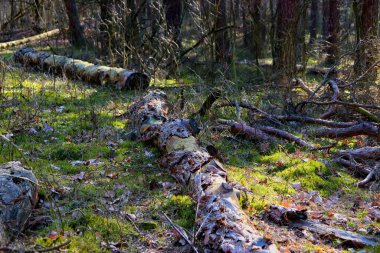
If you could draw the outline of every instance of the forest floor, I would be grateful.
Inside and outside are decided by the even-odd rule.
[[[146,92],[120,91],[107,87],[93,86],[19,68],[10,64],[1,68],[0,81],[2,87],[0,110],[0,133],[8,137],[22,150],[22,154],[11,145],[4,143],[0,146],[0,163],[18,159],[31,168],[39,180],[40,188],[40,200],[28,228],[18,238],[13,245],[18,248],[49,247],[71,240],[70,244],[64,247],[71,252],[190,252],[178,242],[178,236],[161,213],[166,213],[174,222],[193,234],[195,221],[195,203],[175,181],[155,163],[160,153],[153,147],[130,139],[130,127],[125,116],[131,103],[142,96]],[[309,231],[275,225],[266,219],[264,212],[270,205],[275,204],[302,209],[307,207],[310,220],[361,234],[380,235],[379,217],[373,207],[380,204],[380,195],[367,189],[359,189],[355,185],[359,180],[343,167],[330,162],[330,155],[323,151],[313,151],[302,149],[291,143],[282,142],[270,147],[264,152],[259,148],[261,144],[231,136],[227,131],[216,133],[210,130],[216,119],[236,119],[236,108],[213,109],[207,117],[200,119],[202,130],[198,137],[204,145],[211,144],[218,148],[228,171],[230,180],[238,182],[248,189],[247,198],[242,204],[258,230],[278,245],[282,252],[351,252],[354,247],[339,239],[320,236]],[[152,88],[162,88],[168,95],[174,113],[179,116],[188,117],[197,111],[209,93],[213,85],[208,85],[196,75],[187,72],[177,80],[152,79]],[[222,81],[229,99],[248,102],[260,107],[268,105],[265,89],[255,84],[254,71],[242,65],[237,75],[246,78],[236,85]],[[342,139],[330,152],[363,146],[363,137]],[[12,52],[5,52],[2,57],[8,61]],[[250,116],[243,113],[241,118],[246,119]]]

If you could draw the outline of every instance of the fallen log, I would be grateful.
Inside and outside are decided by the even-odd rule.
[[[231,186],[227,178],[227,172],[219,161],[199,146],[191,128],[185,119],[169,119],[168,105],[166,95],[159,91],[153,91],[137,102],[132,105],[129,111],[129,117],[139,140],[152,142],[159,147],[163,154],[159,162],[161,166],[168,169],[173,177],[181,184],[189,187],[196,197],[198,204],[196,215],[197,219],[198,231],[195,237],[200,240],[205,248],[204,252],[229,252],[233,253],[244,252],[278,252],[276,248],[267,241],[252,225],[249,218],[242,210],[239,203],[240,192]]]
[[[33,209],[37,203],[38,199],[38,182],[32,171],[23,168],[20,162],[9,162],[0,165],[0,242],[0,246],[4,246],[7,244],[24,229]]]
[[[360,247],[375,246],[380,245],[380,239],[375,237],[369,236],[364,236],[356,233],[335,228],[312,221],[306,220],[307,218],[306,210],[299,210],[292,208],[285,207],[272,205],[266,213],[269,219],[270,219],[279,225],[286,225],[290,227],[309,230],[312,232],[317,233],[324,237],[338,238],[343,240],[347,243],[351,244],[350,246]]]
[[[30,43],[37,42],[47,38],[52,37],[59,34],[60,32],[60,30],[59,29],[55,29],[50,31],[37,35],[22,39],[8,42],[0,43],[0,50],[23,45]]]
[[[19,50],[14,54],[14,60],[19,63],[25,66],[34,68],[38,70],[43,70],[55,74],[62,74],[73,79],[77,79],[91,83],[101,85],[112,85],[119,89],[125,88],[130,89],[146,89],[149,85],[149,79],[147,75],[141,73],[120,68],[110,67],[97,65],[87,62],[45,52],[38,52],[31,48],[27,47]]]
[[[361,135],[365,135],[380,138],[380,134],[379,127],[376,126],[367,122],[362,122],[350,127],[344,128],[333,129],[324,127],[317,129],[316,129],[314,133],[316,138],[344,138],[356,136]]]

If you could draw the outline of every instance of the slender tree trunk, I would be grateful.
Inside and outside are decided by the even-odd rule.
[[[365,72],[377,59],[378,52],[376,48],[378,32],[377,25],[378,27],[378,16],[379,0],[354,0],[353,4],[354,10],[356,29],[356,38],[357,46],[354,69],[357,76],[359,76]],[[366,81],[376,81],[376,71],[373,71]]]
[[[260,40],[260,12],[261,0],[250,0],[249,3],[249,10],[251,18],[251,35],[252,37],[251,42],[251,46],[250,48],[255,60],[257,65],[260,64],[258,60],[260,56],[261,50],[261,46],[262,44]]]
[[[181,26],[182,8],[181,4],[182,6],[181,0],[164,0],[163,3],[165,8],[166,20],[167,28],[173,40],[179,47],[181,46],[180,35]]]
[[[114,6],[114,2],[113,1],[105,0],[101,0],[99,1],[100,11],[100,15],[101,23],[99,27],[100,31],[100,37],[101,35],[100,41],[103,54],[106,53],[112,60],[113,58],[112,50],[111,46],[112,42],[112,37],[114,37],[114,33],[115,31],[114,27],[114,23],[112,15],[112,10]],[[113,60],[110,61],[113,62]]]
[[[83,34],[83,30],[80,24],[80,19],[79,14],[75,0],[64,0],[64,2],[69,21],[69,25],[70,37],[72,45],[79,47],[83,46],[85,43],[85,39]]]
[[[277,24],[275,37],[275,42],[273,56],[273,69],[276,76],[276,80],[278,85],[283,89],[283,94],[286,94],[289,84],[289,80],[295,76],[296,72],[296,58],[297,26],[299,18],[299,9],[300,7],[299,0],[279,0],[277,6]]]
[[[323,15],[322,20],[322,36],[324,40],[327,40],[328,35],[328,31],[329,17],[330,16],[329,13],[330,8],[329,7],[329,1],[331,0],[323,0],[322,7],[322,11]]]
[[[217,32],[215,36],[215,49],[216,61],[220,63],[227,63],[231,61],[230,43],[227,29],[224,29],[224,30]],[[226,0],[214,0],[215,5],[216,21],[215,19],[214,29],[217,30],[222,28],[227,27],[227,19]]]
[[[310,38],[309,43],[312,44],[314,43],[317,38],[317,32],[318,20],[319,12],[318,7],[319,5],[318,0],[311,0],[310,17],[310,21],[309,28]]]
[[[330,66],[334,65],[336,63],[338,56],[338,49],[339,51],[338,44],[338,40],[340,28],[340,15],[339,8],[340,0],[330,0],[329,3],[328,34],[326,40],[327,40],[327,44],[326,53],[327,53],[326,64]]]

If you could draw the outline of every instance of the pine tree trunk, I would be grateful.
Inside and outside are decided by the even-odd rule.
[[[310,38],[309,43],[312,44],[314,43],[317,38],[317,32],[318,20],[319,12],[318,8],[319,4],[318,5],[318,0],[311,0],[310,17],[310,23],[309,28]]]
[[[182,11],[181,0],[164,0],[165,13],[167,28],[174,42],[180,47],[181,45],[180,37],[181,21]]]
[[[297,33],[297,26],[299,18],[299,9],[300,7],[299,0],[282,0],[278,1],[277,8],[277,25],[276,29],[274,49],[273,54],[273,69],[276,76],[275,78],[278,84],[283,90],[283,94],[286,94],[286,90],[289,85],[289,80],[295,76],[296,72],[296,55]]]
[[[326,52],[327,54],[326,63],[329,67],[335,64],[337,60],[338,56],[338,49],[339,51],[338,44],[338,40],[340,28],[340,15],[339,8],[340,0],[330,0],[329,3],[328,27],[328,32],[326,40],[327,40]]]
[[[322,36],[324,40],[327,40],[328,35],[329,11],[329,1],[331,0],[323,0],[322,7],[322,15],[323,13],[322,22]]]
[[[378,16],[379,0],[354,0],[354,10],[356,29],[356,43],[357,43],[354,68],[356,76],[359,76],[365,72],[377,59],[378,52],[377,52],[376,48],[378,32],[377,27],[378,20]],[[373,71],[367,79],[367,81],[376,81],[376,71]]]
[[[79,14],[75,0],[64,0],[66,11],[68,16],[69,22],[70,39],[73,46],[78,47],[82,47],[85,43],[85,39],[83,34],[83,30],[80,24],[80,21]]]
[[[252,37],[251,42],[251,46],[250,48],[255,60],[257,65],[259,65],[259,61],[258,60],[260,56],[261,50],[261,46],[262,44],[260,40],[260,21],[261,19],[260,14],[261,0],[250,0],[249,3],[249,11],[251,18],[251,35]]]
[[[216,62],[221,63],[227,63],[231,61],[230,43],[227,29],[224,29],[224,30],[217,32],[215,36],[215,48]],[[216,18],[214,28],[216,30],[227,27],[227,19],[226,0],[214,0],[215,5],[215,10]]]

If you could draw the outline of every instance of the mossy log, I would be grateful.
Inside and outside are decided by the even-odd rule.
[[[37,42],[47,38],[52,37],[59,34],[60,32],[60,30],[59,29],[55,29],[44,33],[33,36],[18,40],[1,43],[0,44],[0,50],[23,45],[30,43]]]
[[[92,84],[105,85],[112,85],[119,89],[125,88],[130,89],[146,89],[149,85],[149,79],[147,75],[137,72],[120,68],[97,65],[87,62],[63,56],[51,54],[46,52],[38,52],[31,48],[27,47],[19,50],[14,54],[14,60],[22,65],[49,72],[53,74],[64,75],[72,79],[78,79]]]
[[[15,236],[17,236],[24,228],[38,200],[38,182],[32,171],[25,169],[20,162],[9,162],[0,165],[0,245],[4,246]]]
[[[159,161],[160,166],[169,170],[172,176],[182,185],[187,187],[197,200],[198,204],[196,218],[196,222],[198,226],[196,237],[204,247],[204,252],[228,252],[232,253],[255,252],[278,252],[275,246],[270,244],[254,227],[249,218],[241,208],[239,201],[240,193],[227,179],[227,172],[216,158],[211,156],[204,148],[200,147],[194,135],[194,126],[186,119],[170,119],[166,95],[159,91],[153,91],[131,106],[129,113],[129,117],[138,138],[143,141],[148,141],[159,147],[163,154]]]

